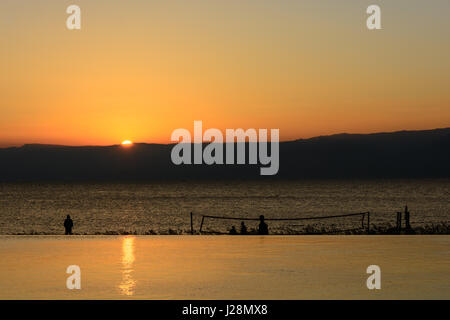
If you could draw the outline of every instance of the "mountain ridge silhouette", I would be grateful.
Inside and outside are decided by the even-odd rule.
[[[72,146],[41,144],[26,144],[20,147],[0,148],[0,181],[37,181],[50,180],[54,181],[103,180],[125,181],[130,180],[164,180],[191,179],[195,180],[212,179],[268,179],[361,178],[450,178],[450,128],[438,128],[440,129],[372,133],[368,134],[337,134],[280,142],[280,169],[277,175],[264,177],[259,175],[260,165],[173,165],[170,156],[173,144],[137,143],[130,147],[124,147],[120,145],[100,146]]]

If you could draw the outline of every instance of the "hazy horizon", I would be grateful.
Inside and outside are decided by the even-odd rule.
[[[337,135],[366,135],[375,134],[405,132],[429,131],[450,129],[450,125],[449,127],[443,127],[426,129],[411,129],[409,130],[403,129],[392,131],[387,131],[363,132],[340,132],[320,135],[308,137],[302,137],[286,140],[280,140],[280,142],[287,142],[301,140],[305,140],[320,137],[332,136]],[[116,143],[110,144],[82,144],[78,145],[70,144],[60,144],[41,142],[28,142],[16,144],[5,144],[0,141],[0,148],[21,147],[27,145],[51,145],[56,146],[79,147],[101,147],[116,146],[121,145],[122,141]],[[149,144],[166,145],[175,144],[176,142],[161,143],[149,141],[132,141],[133,144]],[[243,128],[244,130],[247,128]]]

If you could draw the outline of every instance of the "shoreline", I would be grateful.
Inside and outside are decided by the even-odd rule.
[[[269,230],[269,236],[302,236],[315,235],[319,236],[334,235],[338,236],[355,235],[450,235],[450,223],[444,222],[440,222],[423,226],[399,229],[391,224],[387,223],[380,225],[371,224],[369,231],[367,227],[348,230],[339,230],[332,227],[327,229],[313,225],[306,225],[303,231],[288,230],[288,232],[284,232],[276,231],[271,233]],[[188,236],[198,235],[196,236],[207,235],[215,236],[226,235],[253,236],[260,236],[255,229],[250,229],[247,234],[231,234],[227,232],[213,231],[199,231],[184,229],[170,229],[155,231],[151,229],[143,232],[122,230],[108,230],[103,232],[85,233],[78,233],[74,232],[72,236],[105,235],[113,235],[122,236],[131,235],[150,236],[154,235],[169,236],[184,235]],[[51,233],[30,231],[28,232],[22,232],[7,234],[0,234],[0,236],[46,236],[44,235],[66,236],[70,237],[71,235],[65,235],[63,232],[59,233]]]

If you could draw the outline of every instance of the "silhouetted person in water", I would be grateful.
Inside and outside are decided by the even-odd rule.
[[[261,235],[268,235],[268,226],[264,221],[264,216],[262,215],[260,215],[260,223],[258,229],[258,234]]]
[[[73,224],[73,220],[70,218],[70,214],[69,216],[68,214],[64,222],[65,231],[65,235],[71,235],[72,233]]]
[[[237,235],[237,231],[235,227],[233,225],[229,232],[230,235]]]
[[[242,235],[246,235],[248,233],[247,231],[247,227],[246,227],[244,222],[241,222],[241,225],[240,232]]]

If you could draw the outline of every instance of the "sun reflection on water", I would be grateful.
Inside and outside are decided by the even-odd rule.
[[[122,243],[122,280],[119,286],[120,291],[124,295],[130,296],[134,294],[134,290],[137,282],[133,278],[133,264],[135,260],[134,249],[134,245],[135,237],[124,237]]]

